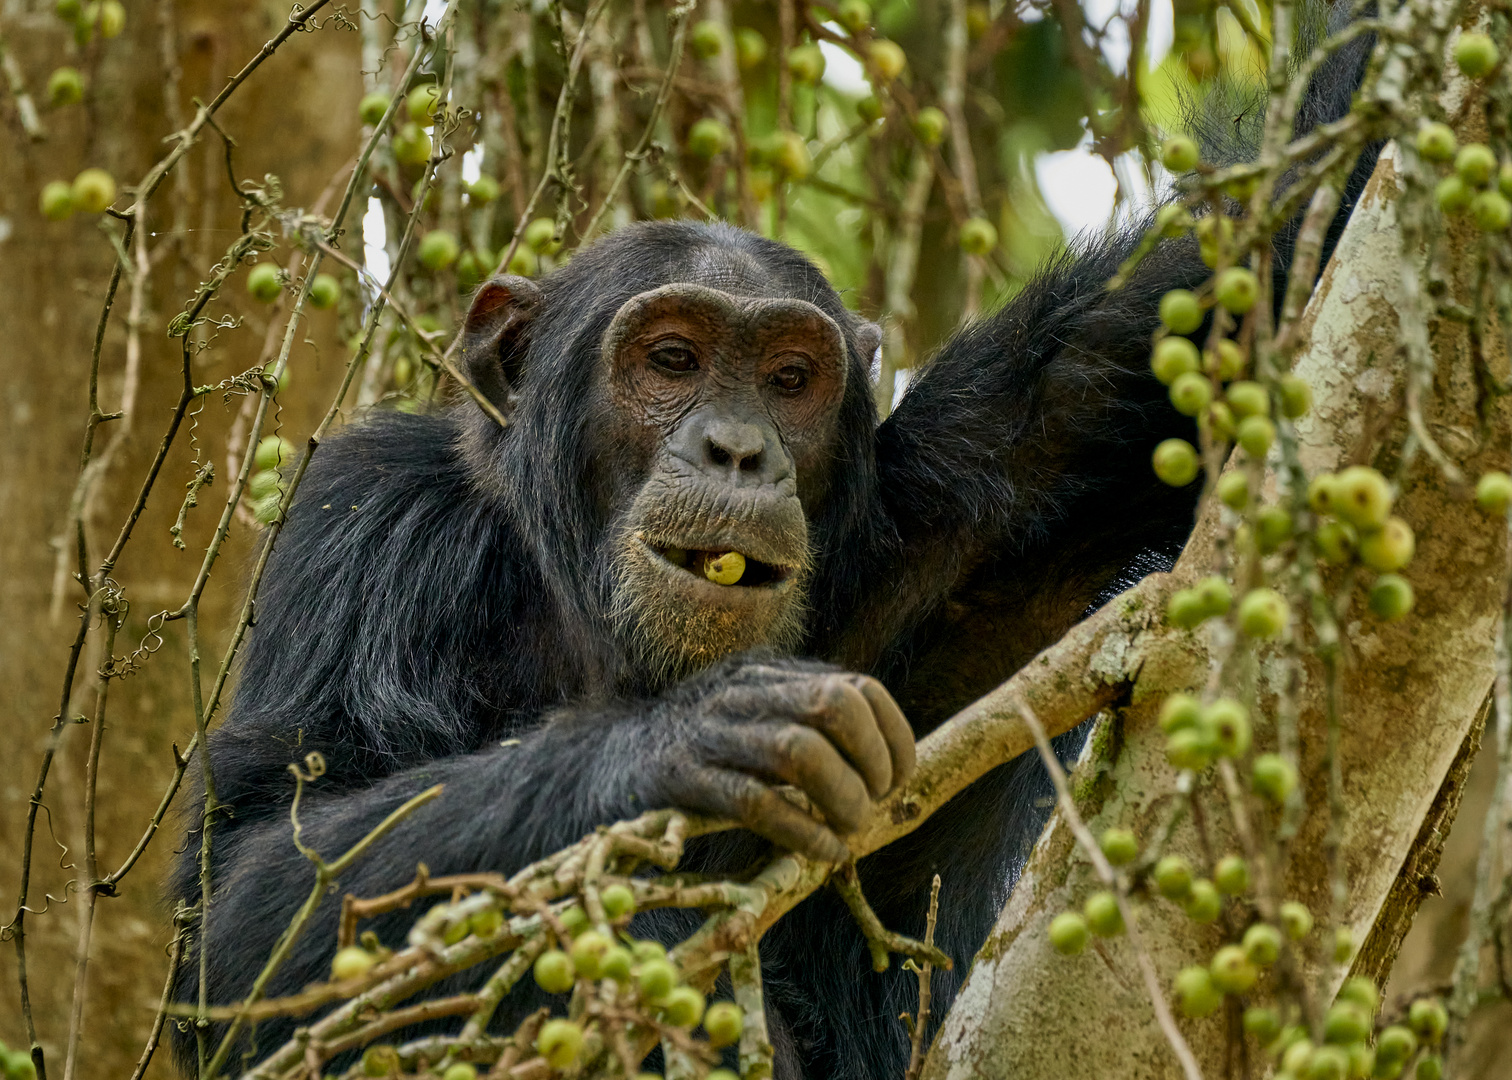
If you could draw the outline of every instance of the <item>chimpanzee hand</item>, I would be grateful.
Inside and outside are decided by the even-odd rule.
[[[913,733],[897,704],[878,680],[802,661],[721,665],[716,678],[698,680],[704,688],[692,702],[666,702],[680,713],[672,720],[677,732],[652,764],[649,795],[658,803],[739,821],[746,828],[782,846],[825,861],[842,861],[850,856],[839,836],[859,829],[873,802],[908,780],[916,763]],[[773,790],[772,784],[789,784],[799,789],[824,816],[827,828]]]

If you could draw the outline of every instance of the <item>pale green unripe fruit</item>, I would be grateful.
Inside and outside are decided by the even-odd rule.
[[[1274,1009],[1257,1006],[1253,1006],[1245,1010],[1243,1017],[1243,1025],[1245,1032],[1263,1043],[1270,1043],[1281,1031],[1281,1024],[1279,1016]]]
[[[839,20],[845,28],[853,33],[858,33],[864,30],[870,25],[872,18],[872,7],[866,0],[842,0],[837,10]]]
[[[1221,381],[1227,382],[1237,379],[1244,373],[1246,366],[1246,358],[1243,350],[1235,341],[1225,338],[1218,341],[1214,349],[1206,353],[1206,370],[1217,375]]]
[[[56,69],[50,74],[47,84],[47,96],[50,104],[56,107],[72,105],[81,102],[84,95],[84,83],[82,75],[75,67],[63,66]]]
[[[737,64],[742,71],[752,70],[765,60],[768,50],[766,39],[757,30],[750,28],[742,28],[736,31],[735,38]]]
[[[789,51],[787,61],[790,73],[796,81],[810,85],[817,84],[823,76],[826,65],[825,59],[817,44],[798,45]]]
[[[329,274],[321,273],[316,275],[311,284],[308,297],[311,305],[318,309],[329,309],[335,306],[340,296],[340,285],[336,278]]]
[[[1207,879],[1198,879],[1192,883],[1188,896],[1184,905],[1184,909],[1189,918],[1198,923],[1210,923],[1216,921],[1222,911],[1222,897],[1215,885]]]
[[[390,95],[383,91],[374,91],[364,95],[359,104],[358,111],[361,122],[369,126],[375,126],[380,122],[388,108],[391,100]]]
[[[1268,753],[1256,756],[1252,771],[1252,787],[1260,795],[1276,805],[1281,805],[1297,786],[1298,776],[1294,767],[1278,754]]]
[[[661,1004],[662,1011],[668,1022],[679,1028],[690,1028],[696,1025],[703,1016],[705,1009],[705,1000],[704,995],[691,986],[683,985],[672,989]]]
[[[1116,827],[1105,830],[1099,840],[1099,847],[1104,855],[1113,866],[1122,866],[1131,863],[1139,856],[1139,846],[1137,838],[1131,830]]]
[[[728,1001],[721,1001],[710,1005],[704,1017],[704,1027],[709,1037],[710,1045],[716,1048],[733,1044],[739,1040],[744,1028],[743,1012],[738,1005]]]
[[[1213,1014],[1222,1004],[1222,995],[1214,985],[1210,972],[1206,967],[1192,966],[1180,971],[1175,980],[1175,995],[1179,1006],[1184,1015],[1194,1018],[1200,1018]]]
[[[1351,525],[1331,519],[1319,525],[1314,538],[1318,553],[1325,561],[1336,564],[1343,564],[1351,560],[1358,546],[1358,535]]]
[[[1421,1040],[1431,1045],[1438,1043],[1446,1031],[1448,1020],[1447,1013],[1441,1001],[1436,998],[1420,998],[1412,1002],[1408,1015],[1408,1024]]]
[[[1093,893],[1084,904],[1083,912],[1090,929],[1100,937],[1112,937],[1122,933],[1126,927],[1116,897],[1112,892],[1104,890]]]
[[[1273,589],[1261,587],[1250,591],[1239,604],[1238,619],[1240,629],[1248,636],[1259,639],[1271,639],[1282,635],[1289,621],[1290,610],[1285,598]]]
[[[1375,982],[1365,976],[1355,976],[1347,979],[1341,988],[1338,995],[1339,1000],[1351,1002],[1360,1008],[1369,1016],[1373,1016],[1380,1004],[1380,992]]]
[[[424,84],[411,91],[406,100],[406,109],[410,120],[421,125],[430,123],[443,103],[441,97],[439,88],[434,84]]]
[[[1359,554],[1362,562],[1373,569],[1384,572],[1399,570],[1410,562],[1415,552],[1415,538],[1412,530],[1402,518],[1391,516],[1379,530],[1368,531],[1361,536],[1359,543]]]
[[[1253,416],[1268,416],[1270,409],[1269,397],[1265,389],[1260,383],[1246,380],[1231,382],[1225,392],[1225,397],[1235,416],[1241,420]]]
[[[872,42],[867,51],[868,57],[872,65],[885,81],[892,81],[901,76],[907,65],[907,59],[903,49],[897,43],[890,40],[880,39]]]
[[[1443,213],[1451,215],[1462,213],[1468,210],[1474,198],[1474,190],[1455,174],[1441,179],[1435,187],[1434,195],[1436,204]]]
[[[1179,589],[1167,599],[1166,618],[1171,625],[1184,629],[1193,629],[1202,623],[1208,616],[1205,606],[1195,589]]]
[[[1174,334],[1191,334],[1200,328],[1203,316],[1201,303],[1195,293],[1185,289],[1173,289],[1164,294],[1160,302],[1159,311],[1161,322]]]
[[[1461,148],[1456,155],[1454,165],[1456,174],[1467,184],[1477,188],[1483,188],[1489,183],[1497,167],[1495,155],[1486,145],[1478,143],[1470,143]]]
[[[257,300],[264,303],[270,303],[277,299],[282,290],[279,275],[279,268],[271,263],[259,263],[252,268],[248,275],[247,286],[249,293]]]
[[[1219,891],[1227,895],[1235,896],[1242,895],[1249,887],[1249,871],[1246,861],[1240,856],[1231,854],[1221,858],[1215,867],[1213,880]]]
[[[1195,449],[1183,439],[1167,439],[1159,444],[1153,454],[1152,461],[1156,476],[1171,487],[1183,487],[1195,480],[1199,470],[1199,460]]]
[[[589,979],[596,979],[601,976],[603,959],[613,943],[603,934],[596,930],[589,929],[584,931],[575,938],[570,949],[570,957],[579,975]]]
[[[724,47],[724,32],[719,23],[713,20],[705,20],[698,23],[693,27],[689,36],[689,43],[692,53],[701,59],[708,59],[720,54]]]
[[[100,168],[87,168],[79,173],[73,181],[71,192],[73,205],[77,210],[87,213],[101,213],[115,201],[117,191],[115,181],[109,172]]]
[[[1204,617],[1220,617],[1227,614],[1232,602],[1232,591],[1227,581],[1219,575],[1210,575],[1198,581],[1193,590],[1201,605]]]
[[[352,945],[339,950],[333,958],[331,968],[332,981],[342,981],[362,977],[376,964],[377,957],[359,945]]]
[[[1253,307],[1259,296],[1259,279],[1253,271],[1244,267],[1230,267],[1219,274],[1215,283],[1214,294],[1217,300],[1226,310],[1235,315],[1244,315]]]
[[[1380,529],[1386,522],[1392,505],[1390,485],[1378,471],[1366,466],[1351,466],[1337,475],[1337,483],[1330,502],[1331,511],[1360,530]]]
[[[582,1048],[583,1038],[582,1029],[576,1024],[563,1018],[552,1018],[542,1025],[536,1041],[537,1052],[555,1069],[565,1069],[576,1060]]]
[[[1267,416],[1249,416],[1240,421],[1235,439],[1244,452],[1257,459],[1264,458],[1274,442],[1276,431],[1274,423]]]
[[[1242,994],[1251,989],[1258,979],[1258,969],[1247,957],[1242,947],[1228,944],[1218,950],[1211,961],[1209,970],[1214,986],[1223,993]]]
[[[609,920],[617,920],[634,912],[636,905],[634,894],[628,887],[622,884],[613,884],[600,891],[600,901]]]
[[[1220,500],[1226,505],[1235,510],[1241,510],[1249,503],[1249,482],[1247,474],[1241,470],[1233,470],[1222,475],[1217,484],[1217,492]]]
[[[1183,728],[1194,727],[1200,722],[1202,713],[1201,704],[1194,696],[1183,693],[1174,693],[1167,697],[1162,706],[1159,716],[1159,725],[1162,731],[1168,734]]]
[[[1167,759],[1176,768],[1197,771],[1206,767],[1211,761],[1214,750],[1213,741],[1210,734],[1198,728],[1185,728],[1171,734],[1168,738],[1166,748]]]
[[[270,435],[261,438],[254,453],[254,466],[260,470],[275,470],[294,461],[295,454],[292,444],[279,435]]]
[[[996,248],[998,241],[997,230],[990,221],[981,217],[972,217],[962,224],[960,232],[959,241],[962,251],[969,255],[984,256]]]
[[[1172,385],[1182,375],[1197,372],[1200,367],[1197,347],[1189,339],[1179,336],[1169,336],[1162,339],[1155,345],[1151,359],[1151,369],[1162,383]]]
[[[63,221],[73,213],[74,207],[71,185],[64,181],[52,181],[44,186],[39,197],[39,207],[44,217],[51,221]]]
[[[1247,709],[1240,703],[1230,698],[1219,698],[1203,711],[1203,725],[1213,738],[1217,753],[1221,756],[1232,758],[1241,758],[1248,752],[1253,737]],[[1221,879],[1217,882],[1223,888]]]
[[[1305,1075],[1305,1080],[1346,1080],[1349,1061],[1347,1053],[1338,1046],[1323,1046],[1314,1051],[1310,1057]]]
[[[432,144],[430,134],[415,123],[407,123],[391,136],[392,147],[395,159],[399,164],[412,167],[425,164],[431,156]]]
[[[695,122],[689,129],[686,144],[690,153],[702,158],[711,159],[729,149],[733,144],[733,135],[728,127],[720,120],[710,117],[704,117]]]
[[[1288,373],[1282,376],[1278,384],[1282,414],[1294,420],[1306,414],[1311,410],[1313,396],[1311,385],[1304,379],[1297,375]]]
[[[1475,499],[1478,507],[1487,514],[1498,517],[1505,516],[1509,507],[1512,503],[1512,476],[1500,471],[1488,471],[1481,476],[1476,484]]]
[[[478,1072],[475,1066],[466,1062],[456,1062],[447,1068],[443,1074],[442,1080],[477,1080]]]
[[[1512,202],[1497,191],[1487,191],[1477,194],[1471,201],[1469,210],[1477,226],[1481,231],[1489,233],[1505,232],[1512,224]]]
[[[1326,1042],[1338,1045],[1347,1045],[1364,1040],[1370,1032],[1371,1027],[1370,1018],[1359,1006],[1351,1002],[1338,1002],[1329,1008],[1324,1021],[1324,1037]]]
[[[1048,935],[1053,948],[1060,954],[1069,956],[1081,953],[1090,939],[1090,930],[1081,914],[1069,911],[1058,914],[1050,923]]]
[[[1457,65],[1466,76],[1476,79],[1483,78],[1494,70],[1499,60],[1499,50],[1490,36],[1480,33],[1462,33],[1457,42],[1454,54]]]
[[[1177,135],[1168,139],[1162,144],[1161,153],[1162,164],[1171,172],[1180,173],[1188,172],[1196,168],[1200,161],[1199,150],[1194,140],[1184,135]]]
[[[1421,1058],[1416,1065],[1414,1075],[1416,1080],[1441,1080],[1443,1073],[1443,1058],[1436,1054],[1429,1054]]]
[[[600,977],[609,979],[622,984],[628,983],[632,975],[633,959],[629,950],[619,945],[612,945],[603,955],[600,962]]]
[[[1455,155],[1457,148],[1457,140],[1452,130],[1444,123],[1430,122],[1420,127],[1415,139],[1415,144],[1420,156],[1430,161],[1442,162],[1451,160]]]
[[[1279,957],[1282,944],[1282,934],[1274,927],[1265,923],[1256,923],[1249,927],[1244,934],[1242,943],[1246,956],[1254,963],[1261,966],[1268,966],[1275,963]]]
[[[943,142],[949,126],[947,115],[937,107],[927,106],[918,111],[914,121],[914,130],[920,141],[928,147],[938,146]]]
[[[438,229],[427,233],[419,245],[418,258],[422,265],[432,271],[442,270],[452,265],[460,255],[461,249],[456,236],[448,230]]]
[[[1163,857],[1157,862],[1152,875],[1158,890],[1162,896],[1174,900],[1183,900],[1189,895],[1193,882],[1193,873],[1189,862],[1180,855],[1169,855]]]
[[[1377,1058],[1381,1060],[1404,1062],[1417,1052],[1418,1042],[1416,1035],[1408,1028],[1400,1025],[1394,1025],[1384,1028],[1376,1040]]]
[[[572,989],[575,981],[575,973],[571,960],[564,951],[556,949],[543,951],[534,963],[533,971],[536,982],[549,993],[564,993]]]
[[[675,986],[677,979],[676,969],[666,959],[651,959],[642,962],[636,975],[636,981],[642,997],[649,1001],[657,1001],[666,996]]]
[[[1285,508],[1277,505],[1262,507],[1257,516],[1256,525],[1256,541],[1261,552],[1267,554],[1279,549],[1292,536],[1294,523],[1290,514]],[[1265,418],[1250,417],[1246,419],[1245,424],[1250,424],[1257,421],[1265,421]]]
[[[1278,912],[1283,931],[1291,940],[1300,940],[1309,935],[1314,925],[1313,916],[1304,904],[1295,901],[1285,901],[1279,907]]]
[[[491,176],[481,175],[465,186],[470,204],[484,205],[493,201],[499,196],[501,189],[497,180]]]
[[[1180,375],[1171,383],[1169,395],[1173,407],[1182,414],[1191,417],[1199,416],[1212,401],[1213,395],[1211,382],[1206,375],[1195,371],[1191,371]]]

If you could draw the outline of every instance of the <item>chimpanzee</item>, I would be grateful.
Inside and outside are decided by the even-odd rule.
[[[432,415],[381,414],[353,426],[315,455],[272,557],[229,717],[209,744],[221,813],[213,833],[214,899],[205,931],[212,1002],[241,996],[310,885],[312,869],[290,842],[288,763],[321,751],[329,772],[304,795],[305,842],[330,855],[346,849],[410,796],[444,780],[445,794],[403,821],[341,879],[342,891],[371,896],[408,882],[422,859],[434,873],[513,871],[607,823],[668,805],[739,820],[745,829],[694,841],[685,865],[708,872],[749,866],[767,842],[835,860],[871,803],[909,776],[916,738],[1011,674],[1156,553],[1170,557],[1190,528],[1195,490],[1164,487],[1149,466],[1157,441],[1191,432],[1147,367],[1160,295],[1208,277],[1190,242],[1163,244],[1120,292],[1104,287],[1135,238],[1093,242],[1057,261],[1001,310],[964,328],[924,369],[880,426],[867,377],[880,332],[848,310],[820,272],[792,248],[725,225],[664,222],[627,227],[586,248],[540,282],[504,276],[481,287],[466,321],[463,360],[472,380],[508,417],[502,428],[468,401]],[[914,975],[871,972],[865,942],[840,900],[821,891],[777,924],[761,945],[778,1077],[898,1078],[909,1051],[899,1015],[915,1005]],[[920,935],[932,875],[943,877],[937,941],[958,963],[935,977],[936,1016],[943,1013],[1043,819],[1036,769],[1021,761],[989,773],[908,837],[860,862],[863,885],[885,924]],[[268,990],[285,994],[327,976],[339,897],[328,898]],[[1307,122],[1343,112],[1365,52],[1354,48],[1347,76],[1313,93]],[[697,921],[693,912],[642,915],[636,932],[677,939]],[[188,843],[171,889],[195,900],[197,842]],[[802,789],[825,820],[810,819],[772,790],[781,783]],[[537,1002],[525,986],[497,1017],[507,1027]],[[275,1020],[255,1033],[263,1051],[287,1039],[293,1023]],[[397,912],[370,925],[397,943],[414,912]],[[198,962],[183,963],[176,998],[196,1000]],[[1364,160],[1350,186],[1345,215],[1372,162]]]

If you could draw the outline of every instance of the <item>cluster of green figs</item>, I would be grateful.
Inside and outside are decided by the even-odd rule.
[[[606,921],[595,927],[583,907],[574,903],[559,912],[555,946],[541,951],[533,963],[533,977],[540,988],[552,995],[570,994],[581,987],[590,993],[596,991],[673,1028],[690,1031],[701,1024],[709,1047],[716,1050],[737,1043],[744,1030],[744,1011],[730,1000],[707,1003],[704,993],[688,984],[660,942],[632,938],[625,929],[637,906],[630,887],[615,882],[598,893]],[[578,1063],[585,1046],[585,1017],[576,996],[567,1017],[555,1016],[541,1023],[533,1041],[536,1053],[554,1070],[566,1070]],[[446,906],[436,907],[421,920],[438,931],[444,945],[456,945],[471,936],[490,939],[504,929],[505,917],[501,908],[490,904],[453,917]],[[339,949],[332,961],[333,982],[361,978],[387,954],[372,941]],[[362,1058],[362,1074],[376,1079],[404,1073],[400,1050],[389,1044],[368,1046]],[[428,1071],[447,1080],[478,1080],[477,1066],[465,1060],[443,1060]],[[733,1071],[715,1068],[706,1074],[708,1080],[737,1080]],[[656,1074],[639,1073],[634,1080],[661,1080]]]
[[[1440,1080],[1443,1066],[1436,1049],[1447,1026],[1447,1012],[1436,998],[1423,998],[1412,1002],[1402,1023],[1379,1026],[1379,990],[1368,978],[1347,978],[1334,1003],[1310,1024],[1292,1004],[1256,1004],[1254,992],[1288,949],[1321,952],[1326,944],[1314,940],[1314,917],[1306,905],[1290,899],[1278,905],[1273,920],[1253,920],[1238,939],[1218,948],[1207,963],[1182,968],[1172,981],[1172,999],[1183,1015],[1196,1019],[1212,1015],[1231,997],[1242,1005],[1243,1030],[1278,1064],[1273,1080],[1360,1080],[1402,1077],[1410,1065],[1416,1080]],[[1243,855],[1227,854],[1217,860],[1209,877],[1199,877],[1187,858],[1169,853],[1150,866],[1147,877],[1156,894],[1178,905],[1197,924],[1218,922],[1228,898],[1243,898],[1250,890],[1250,867]],[[1120,897],[1111,890],[1097,890],[1087,897],[1081,911],[1063,911],[1051,920],[1048,931],[1051,947],[1066,957],[1081,954],[1094,939],[1118,937],[1126,930]],[[1139,842],[1131,830],[1111,827],[1102,834],[1098,845],[1110,864],[1117,867],[1133,866],[1140,858]],[[1274,769],[1280,758],[1264,754],[1273,764],[1262,770],[1256,762],[1255,788],[1278,804],[1295,785],[1295,771]],[[1340,926],[1329,944],[1335,964],[1347,964],[1354,953],[1353,934]],[[1179,694],[1175,709],[1189,713],[1195,701]]]

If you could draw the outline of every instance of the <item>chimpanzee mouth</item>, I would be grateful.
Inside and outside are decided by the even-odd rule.
[[[736,549],[728,548],[717,550],[680,547],[655,543],[642,538],[642,544],[670,568],[721,587],[756,588],[783,584],[794,578],[797,572],[796,567],[761,561]]]

